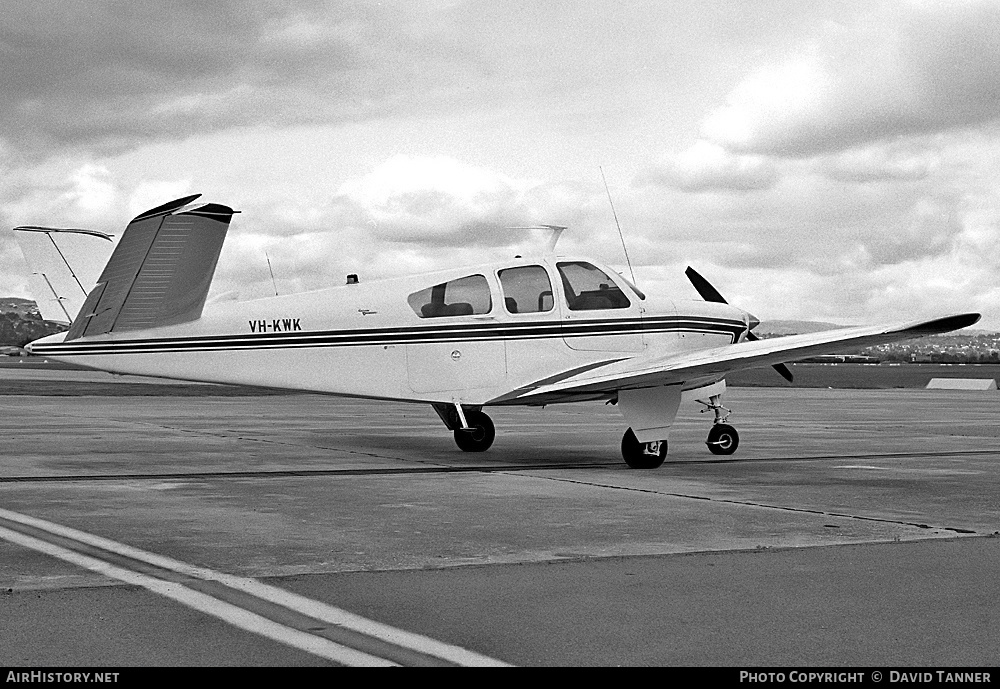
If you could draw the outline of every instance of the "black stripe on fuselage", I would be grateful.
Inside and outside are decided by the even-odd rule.
[[[568,322],[550,321],[535,323],[484,323],[375,329],[363,329],[254,334],[92,341],[80,339],[67,343],[39,344],[32,347],[33,355],[75,355],[194,351],[209,351],[284,348],[360,346],[446,342],[594,337],[635,334],[678,333],[728,334],[735,343],[746,329],[744,322],[735,320],[672,316],[667,317],[577,321]]]

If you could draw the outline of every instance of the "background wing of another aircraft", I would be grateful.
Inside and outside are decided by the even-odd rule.
[[[611,393],[617,390],[677,384],[712,376],[723,377],[729,371],[766,366],[852,347],[863,347],[952,331],[973,325],[981,318],[979,314],[972,313],[892,326],[854,327],[816,333],[760,340],[677,354],[654,357],[640,357],[610,362],[605,366],[553,382],[538,384],[518,391],[517,400],[534,403],[575,394]]]
[[[90,230],[26,226],[14,228],[14,234],[32,274],[30,280],[30,289],[43,319],[69,324],[78,313],[88,294],[93,288],[113,249],[113,243],[110,235]]]

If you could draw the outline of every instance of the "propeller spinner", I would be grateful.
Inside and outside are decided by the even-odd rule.
[[[687,267],[685,273],[697,291],[705,301],[728,304],[726,300],[707,280],[691,267]],[[772,365],[772,368],[789,382],[793,382],[793,375],[785,364],[780,363]],[[759,324],[759,320],[751,315],[749,323],[749,328],[746,336],[748,341],[756,341],[761,338],[752,333],[752,329]]]

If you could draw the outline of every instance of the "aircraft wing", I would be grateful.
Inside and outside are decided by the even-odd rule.
[[[540,381],[536,385],[524,387],[495,402],[540,404],[569,396],[609,394],[619,390],[662,386],[715,377],[722,378],[727,372],[770,365],[850,348],[863,347],[948,332],[973,325],[980,319],[980,314],[968,313],[930,320],[887,326],[870,326],[846,328],[809,334],[749,341],[691,352],[610,361],[604,366],[566,377],[554,382]]]

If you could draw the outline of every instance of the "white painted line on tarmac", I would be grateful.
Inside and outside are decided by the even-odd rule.
[[[265,637],[281,643],[348,666],[381,667],[398,666],[392,662],[280,624],[239,607],[178,584],[122,568],[103,561],[0,526],[0,538],[126,583],[139,586],[201,612],[217,618],[233,626]]]
[[[0,508],[0,517],[158,567],[196,578],[216,582],[321,621],[353,631],[420,653],[465,666],[490,667],[503,667],[509,664],[490,657],[422,635],[403,630],[368,619],[342,609],[261,582],[251,578],[240,577],[193,565],[55,523]]]

